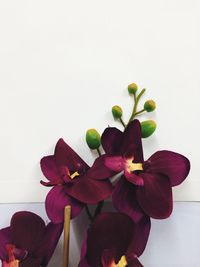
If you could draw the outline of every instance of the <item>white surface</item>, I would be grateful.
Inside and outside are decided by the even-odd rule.
[[[88,163],[92,163],[92,157],[84,141],[85,132],[88,128],[95,127],[101,132],[108,125],[114,125],[110,111],[113,104],[123,105],[126,119],[131,111],[131,101],[126,92],[126,86],[131,82],[135,82],[148,89],[145,99],[152,98],[158,103],[157,112],[145,117],[157,119],[158,127],[156,134],[145,142],[146,157],[160,149],[168,149],[179,152],[188,156],[192,163],[192,169],[188,181],[176,191],[175,200],[200,200],[199,157],[199,146],[198,135],[200,131],[199,121],[200,77],[199,72],[200,52],[200,2],[196,0],[150,0],[132,0],[122,1],[118,0],[52,1],[9,0],[0,2],[0,121],[1,125],[0,136],[0,202],[22,202],[43,201],[47,192],[38,182],[42,177],[39,167],[40,158],[51,153],[58,139],[62,137],[85,158]]]
[[[200,245],[200,203],[190,202],[192,203],[184,202],[175,203],[173,215],[169,219],[162,221],[152,220],[152,228],[149,241],[147,246],[145,252],[140,259],[145,267],[189,267],[199,267],[200,265],[199,249]],[[73,221],[71,229],[70,252],[70,267],[76,267],[79,260],[79,250],[84,232],[87,227],[87,220],[84,211],[79,217]],[[4,227],[8,225],[12,214],[16,211],[21,210],[30,210],[37,213],[46,219],[43,204],[0,204],[0,217],[1,215],[0,227]],[[49,267],[61,266],[62,256],[62,242],[60,242],[49,265]],[[107,205],[106,210],[111,209]]]

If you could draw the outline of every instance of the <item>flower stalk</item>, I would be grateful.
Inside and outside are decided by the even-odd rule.
[[[64,210],[64,237],[63,254],[63,263],[62,267],[68,267],[69,265],[69,245],[70,231],[70,227],[71,211],[71,206],[66,206]]]
[[[145,93],[146,89],[142,89],[142,91],[140,92],[138,96],[137,97],[134,93],[134,103],[133,110],[131,116],[129,120],[129,124],[135,117],[135,116],[143,112],[143,109],[141,112],[140,110],[138,114],[137,109],[137,107],[140,99],[144,93]]]

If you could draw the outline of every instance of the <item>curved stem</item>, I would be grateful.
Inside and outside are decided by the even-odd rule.
[[[126,128],[126,125],[122,118],[119,119],[124,128]]]
[[[96,149],[99,156],[101,156],[102,155],[100,149],[98,148]]]
[[[135,113],[135,116],[140,114],[146,111],[144,110],[146,109],[143,109]]]
[[[136,97],[134,94],[134,105],[133,110],[131,116],[129,120],[129,123],[133,120],[137,113],[137,108],[139,101],[141,97],[144,93],[146,89],[142,89],[142,90],[138,96]]]

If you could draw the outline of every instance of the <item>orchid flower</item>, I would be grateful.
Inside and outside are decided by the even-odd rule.
[[[81,254],[81,259],[78,267],[123,267],[127,266],[132,267],[142,267],[141,263],[139,262],[138,258],[143,252],[146,246],[149,234],[150,228],[150,222],[149,218],[145,217],[137,224],[134,223],[130,217],[124,214],[120,213],[109,212],[107,213],[102,213],[96,217],[94,222],[89,229],[87,233],[87,237],[83,243]]]
[[[188,174],[190,169],[190,163],[188,159],[182,155],[171,151],[164,150],[154,153],[146,162],[143,157],[143,151],[142,147],[140,122],[137,119],[128,124],[124,132],[122,132],[116,128],[107,128],[102,135],[102,145],[106,153],[105,160],[105,164],[108,168],[116,173],[122,173],[121,178],[116,185],[112,196],[113,204],[116,209],[129,215],[137,221],[144,212],[149,216],[153,218],[162,219],[169,217],[172,211],[173,204],[172,195],[172,187],[178,185],[184,181]]]
[[[63,224],[59,224],[55,225],[50,222],[46,227],[43,220],[37,215],[31,212],[26,211],[22,211],[14,214],[11,219],[10,226],[0,230],[0,258],[2,262],[2,267],[43,267],[47,266],[50,259],[55,249],[63,229]]]
[[[113,172],[103,166],[104,156],[97,158],[91,168],[80,158],[74,150],[65,143],[63,139],[59,139],[56,145],[54,155],[44,157],[41,161],[41,168],[43,173],[50,182],[45,182],[41,181],[42,184],[46,186],[53,186],[53,187],[48,194],[45,202],[47,214],[51,221],[55,223],[59,223],[63,221],[63,211],[65,206],[70,205],[72,208],[72,218],[76,217],[81,211],[85,204],[95,204],[109,197],[112,193],[113,186],[108,179],[112,174]]]

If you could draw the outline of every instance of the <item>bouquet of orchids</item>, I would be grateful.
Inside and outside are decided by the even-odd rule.
[[[41,170],[48,181],[41,181],[42,185],[52,187],[46,197],[45,205],[47,214],[51,222],[46,226],[42,219],[37,215],[26,211],[18,212],[12,216],[10,226],[0,230],[0,257],[2,261],[3,267],[34,267],[47,266],[62,232],[64,226],[65,239],[63,267],[68,266],[68,254],[69,220],[77,217],[84,208],[91,223],[86,230],[86,236],[83,242],[78,267],[138,267],[143,266],[138,259],[145,249],[150,232],[151,218],[158,219],[164,219],[169,217],[173,209],[172,187],[182,183],[190,171],[190,161],[182,155],[168,150],[157,151],[148,159],[143,158],[142,138],[147,138],[153,134],[156,128],[156,124],[153,120],[139,121],[136,117],[145,112],[153,112],[157,106],[153,100],[147,100],[144,104],[142,109],[138,111],[138,103],[145,92],[145,88],[139,92],[136,83],[128,85],[128,91],[134,101],[133,110],[128,122],[124,123],[122,107],[118,106],[112,107],[113,118],[122,124],[124,132],[115,127],[107,127],[101,136],[95,129],[89,129],[86,134],[86,141],[90,149],[98,151],[98,156],[91,167],[62,139],[59,139],[55,147],[55,151],[53,155],[46,156],[41,159]],[[111,197],[114,209],[109,212],[103,212],[104,201]],[[90,204],[97,205],[93,214],[89,208]]]

